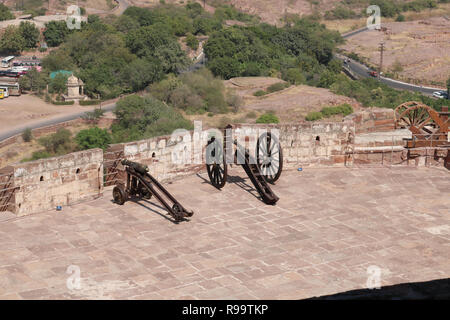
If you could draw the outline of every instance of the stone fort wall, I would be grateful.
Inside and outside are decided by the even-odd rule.
[[[194,130],[185,132],[177,136],[162,136],[144,140],[113,145],[107,150],[94,149],[70,154],[59,157],[12,165],[0,170],[0,211],[11,211],[20,216],[50,209],[59,205],[64,206],[102,196],[104,186],[113,185],[125,177],[120,160],[124,158],[149,165],[150,173],[160,181],[172,180],[199,172],[205,169],[203,158],[207,141],[213,131],[199,131]],[[408,150],[403,147],[403,139],[410,136],[409,131],[395,129],[392,109],[367,109],[345,118],[342,122],[328,123],[304,123],[273,125],[236,125],[232,136],[251,151],[255,150],[257,136],[266,130],[278,130],[279,137],[284,155],[284,169],[313,166],[387,166],[396,165],[419,166],[449,166],[450,161],[448,149],[442,148],[425,148]],[[246,138],[247,134],[256,132],[256,135]],[[181,163],[181,159],[191,159]]]

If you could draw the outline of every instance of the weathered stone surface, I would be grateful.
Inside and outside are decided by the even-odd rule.
[[[449,278],[450,200],[448,193],[450,186],[449,172],[445,169],[396,167],[392,168],[306,168],[302,172],[286,170],[272,190],[281,198],[276,206],[267,206],[258,199],[255,191],[240,183],[228,183],[220,192],[205,181],[205,174],[191,176],[165,186],[183,205],[196,211],[190,222],[171,224],[156,200],[132,202],[119,206],[112,203],[111,187],[100,199],[31,216],[0,222],[0,298],[25,299],[177,299],[188,296],[195,299],[298,299],[366,288],[369,266],[379,266],[381,286]],[[68,289],[67,280],[79,266],[81,289]],[[233,168],[229,175],[243,177],[243,184],[252,185],[241,168]]]

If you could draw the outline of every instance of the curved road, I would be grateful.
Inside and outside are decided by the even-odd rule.
[[[380,81],[391,87],[395,89],[402,90],[407,90],[411,91],[418,92],[428,95],[432,95],[433,92],[443,90],[439,88],[432,88],[423,86],[419,86],[391,79],[390,78],[380,77]],[[343,55],[335,55],[338,59],[342,60],[347,59],[350,63],[342,65],[349,70],[358,78],[366,78],[371,77],[369,74],[370,68]],[[367,31],[369,29],[366,27],[342,35],[343,38],[346,39],[359,33]]]
[[[35,129],[56,124],[76,119],[83,115],[87,112],[92,111],[92,110],[88,110],[71,114],[67,114],[59,117],[47,119],[39,121],[10,130],[1,132],[0,135],[0,142],[15,135],[21,134],[26,128]],[[105,111],[109,111],[113,110],[117,104],[113,103],[101,107],[101,109]]]

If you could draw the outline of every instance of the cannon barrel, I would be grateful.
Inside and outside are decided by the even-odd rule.
[[[149,170],[148,166],[135,162],[125,159],[121,161],[122,165],[125,165],[131,167],[137,172],[141,174],[145,175]]]

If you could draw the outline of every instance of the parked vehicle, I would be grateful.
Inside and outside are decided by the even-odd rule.
[[[445,91],[435,91],[437,92],[433,92],[433,97],[434,97],[441,99],[448,98],[448,93]]]
[[[19,72],[15,71],[13,71],[10,69],[8,70],[1,70],[0,73],[0,77],[9,77],[16,78],[20,76]]]
[[[4,98],[10,97],[9,96],[9,92],[8,87],[0,87],[0,90],[4,91],[3,92]]]
[[[10,67],[12,60],[16,57],[14,56],[10,56],[3,58],[1,61],[1,66],[5,68]]]
[[[378,77],[378,73],[375,71],[369,71],[369,75],[373,77]]]
[[[4,99],[5,98],[4,93],[4,92],[1,88],[0,91],[0,99]]]

